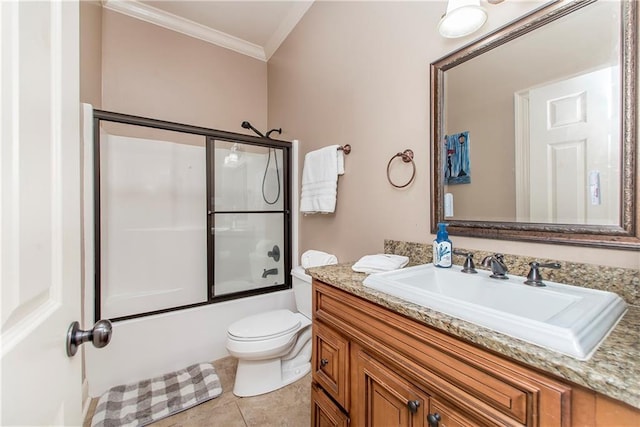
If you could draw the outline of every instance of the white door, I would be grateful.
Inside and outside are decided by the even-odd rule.
[[[610,67],[537,88],[529,92],[530,133],[529,156],[530,192],[530,222],[578,224],[619,224],[619,181],[620,148],[619,82],[618,67]]]
[[[80,319],[81,271],[79,88],[79,7],[76,1],[0,1],[1,79],[0,130],[1,134],[0,155],[0,323],[1,362],[0,425],[81,425],[81,356],[66,357],[65,338],[70,322]]]

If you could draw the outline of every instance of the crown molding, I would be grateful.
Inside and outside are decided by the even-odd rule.
[[[266,62],[268,58],[265,51],[262,47],[247,41],[164,11],[134,0],[106,0],[102,3],[104,8],[172,30],[219,46],[251,57]],[[295,25],[295,22],[280,41],[280,44]]]
[[[271,57],[302,18],[314,2],[314,0],[306,0],[302,1],[298,1],[294,2],[290,11],[285,18],[280,24],[274,33],[269,39],[265,45],[264,49],[267,61],[268,61]]]

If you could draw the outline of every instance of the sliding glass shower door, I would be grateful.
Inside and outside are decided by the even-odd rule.
[[[287,209],[289,196],[288,181],[288,157],[282,147],[252,145],[234,142],[216,140],[209,138],[209,188],[213,190],[209,196],[210,252],[210,269],[214,299],[240,293],[254,293],[286,287],[288,283],[289,257],[289,213]]]
[[[286,142],[96,110],[94,114],[93,193],[95,274],[94,317],[122,320],[193,307],[285,289],[291,287],[290,270],[290,143]]]
[[[100,136],[96,151],[99,156],[99,214],[100,291],[101,313],[103,317],[113,319],[175,307],[207,302],[206,275],[206,165],[205,148],[206,140],[204,136],[109,122],[102,122],[99,128]]]

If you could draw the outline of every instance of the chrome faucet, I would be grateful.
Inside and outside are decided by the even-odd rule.
[[[486,256],[482,261],[482,266],[491,268],[492,273],[490,277],[497,279],[509,279],[506,275],[508,269],[504,261],[504,255],[499,253],[492,255]]]
[[[264,269],[262,274],[262,278],[268,278],[266,277],[270,275],[274,275],[278,274],[278,270],[277,268],[273,268],[271,269]]]

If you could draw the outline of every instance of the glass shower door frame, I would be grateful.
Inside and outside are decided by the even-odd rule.
[[[292,242],[290,170],[292,158],[291,142],[262,138],[248,137],[252,140],[239,141],[235,139],[209,136],[206,145],[207,167],[207,202],[208,210],[207,215],[208,279],[209,301],[218,302],[289,289],[291,288],[291,254]],[[281,214],[283,218],[284,242],[284,247],[281,254],[284,266],[284,283],[260,288],[219,295],[215,295],[215,264],[214,260],[215,244],[215,215],[236,214],[257,215],[264,214]],[[214,165],[212,165],[214,146],[216,141],[222,141],[232,143],[236,142],[260,147],[281,149],[283,153],[282,178],[282,188],[283,206],[281,210],[216,210],[213,205],[214,193]]]
[[[101,189],[100,152],[100,130],[102,121],[139,126],[203,136],[207,138],[205,146],[206,166],[206,203],[202,204],[207,208],[207,275],[207,283],[202,284],[207,287],[207,300],[200,302],[122,316],[109,320],[118,321],[132,319],[206,305],[223,301],[272,292],[291,288],[291,259],[292,237],[291,210],[291,183],[290,168],[292,164],[292,155],[291,142],[267,138],[263,138],[231,132],[136,116],[94,109],[93,165],[93,215],[94,301],[94,318],[96,322],[102,317],[101,276],[101,206],[100,193]],[[214,239],[211,233],[215,213],[211,208],[212,183],[210,179],[212,171],[209,164],[210,141],[215,140],[265,147],[271,147],[283,150],[282,192],[283,198],[283,209],[279,211],[266,211],[270,213],[279,212],[283,214],[284,245],[281,255],[284,261],[284,284],[218,296],[214,296],[214,274],[213,253]]]

